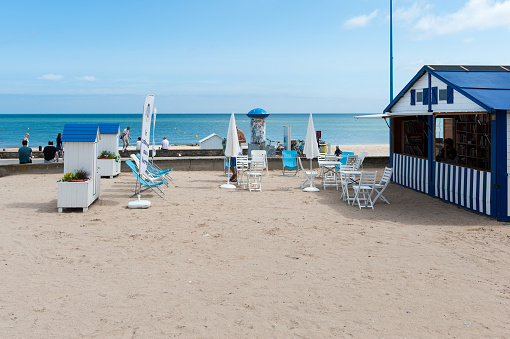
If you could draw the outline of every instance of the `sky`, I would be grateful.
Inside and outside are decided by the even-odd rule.
[[[340,0],[238,0],[146,1],[116,0],[62,1],[2,1],[0,15],[0,114],[13,113],[140,113],[146,94],[154,94],[158,113],[242,113],[260,106],[270,113],[380,113],[389,103],[389,1],[373,0],[344,1]],[[393,0],[394,95],[398,94],[424,64],[492,65],[509,65],[510,1],[470,0]]]

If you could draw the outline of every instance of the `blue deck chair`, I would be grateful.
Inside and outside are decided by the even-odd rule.
[[[285,169],[294,171],[295,169],[295,173],[292,175],[298,175],[299,177],[299,168],[297,162],[297,151],[292,151],[284,150],[282,151],[283,163],[283,174],[285,177]]]
[[[144,180],[151,182],[160,181],[165,179],[166,180],[168,179],[167,175],[159,173],[154,172],[156,171],[151,171],[148,165],[146,171],[143,175]],[[140,161],[140,160],[136,155],[132,154],[131,153],[130,157],[138,170],[139,169]],[[168,188],[168,182],[165,182],[165,184]],[[150,163],[147,164],[150,165]]]
[[[349,155],[354,155],[354,152],[342,152],[341,156],[342,155],[343,156],[340,160],[340,164],[342,165],[346,165],[347,157]]]
[[[145,186],[145,188],[141,188],[140,192],[134,192],[136,193],[131,196],[132,197],[140,193],[149,189],[151,189],[162,198],[166,195],[161,189],[159,186],[165,183],[165,180],[160,181],[156,182],[148,182],[138,176],[138,171],[135,164],[130,160],[129,160],[124,163],[131,169],[137,180],[138,181],[139,181],[142,186]],[[154,188],[158,188],[159,192],[154,189]]]
[[[173,181],[174,180],[170,177],[169,172],[173,170],[173,168],[169,169],[163,170],[157,166],[157,165],[152,162],[149,161],[148,163],[147,170],[156,177],[163,176],[167,179],[171,181]],[[138,153],[137,152],[136,156],[139,160],[140,158],[140,154]]]

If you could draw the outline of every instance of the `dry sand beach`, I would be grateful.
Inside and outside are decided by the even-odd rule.
[[[263,192],[249,192],[243,189],[223,190],[218,187],[227,180],[220,172],[175,172],[165,200],[149,193],[142,196],[153,204],[149,210],[127,210],[134,179],[130,172],[101,182],[101,196],[85,214],[72,209],[58,215],[56,205],[58,175],[18,175],[0,178],[2,224],[0,242],[2,281],[0,285],[1,338],[169,338],[245,338],[331,338],[335,337],[374,338],[504,338],[510,335],[508,317],[510,306],[510,226],[391,184],[385,194],[391,205],[378,202],[374,210],[360,210],[341,203],[339,192],[333,189],[312,193],[302,192],[298,187],[304,177],[283,177],[280,171],[270,171],[270,176],[263,179]]]

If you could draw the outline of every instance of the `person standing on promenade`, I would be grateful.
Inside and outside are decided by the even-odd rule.
[[[53,141],[49,140],[51,141],[48,141],[48,145],[46,147],[45,146],[43,151],[44,157],[44,163],[49,163],[58,162],[58,153],[57,148],[53,146]]]
[[[131,137],[129,133],[130,127],[131,126],[127,126],[127,128],[122,132],[122,136],[121,137],[123,141],[123,151],[125,151],[129,145],[129,139],[131,139]]]
[[[32,149],[27,146],[28,144],[28,140],[23,139],[22,142],[22,147],[18,149],[19,157],[19,163],[21,164],[32,163],[32,158],[31,160],[32,154]]]
[[[56,140],[56,145],[57,153],[58,157],[59,157],[63,159],[63,152],[62,139],[61,141],[62,134],[60,133],[58,133]]]
[[[243,154],[242,145],[246,140],[245,136],[243,131],[238,128],[237,129],[237,124],[236,127],[238,138],[240,149],[238,156]],[[232,157],[230,163],[230,167],[233,174],[232,175],[230,179],[230,182],[237,182],[237,172],[235,167],[236,165],[236,157]]]
[[[168,150],[169,148],[169,141],[168,141],[166,136],[165,135],[162,142],[162,146],[161,149]]]

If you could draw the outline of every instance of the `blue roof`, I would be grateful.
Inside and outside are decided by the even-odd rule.
[[[98,123],[100,135],[101,134],[112,134],[116,135],[120,133],[120,124],[112,123],[100,123],[99,125]]]
[[[247,113],[247,116],[251,118],[265,118],[269,116],[270,114],[265,111],[264,109],[260,108],[256,108],[254,109],[253,109]]]
[[[98,129],[98,124],[65,124],[62,136],[62,142],[95,142],[97,137]]]
[[[430,73],[488,111],[491,112],[498,110],[510,110],[510,66],[433,66],[424,66],[406,86],[385,109],[384,112],[391,112],[391,108],[422,75],[426,73]]]

